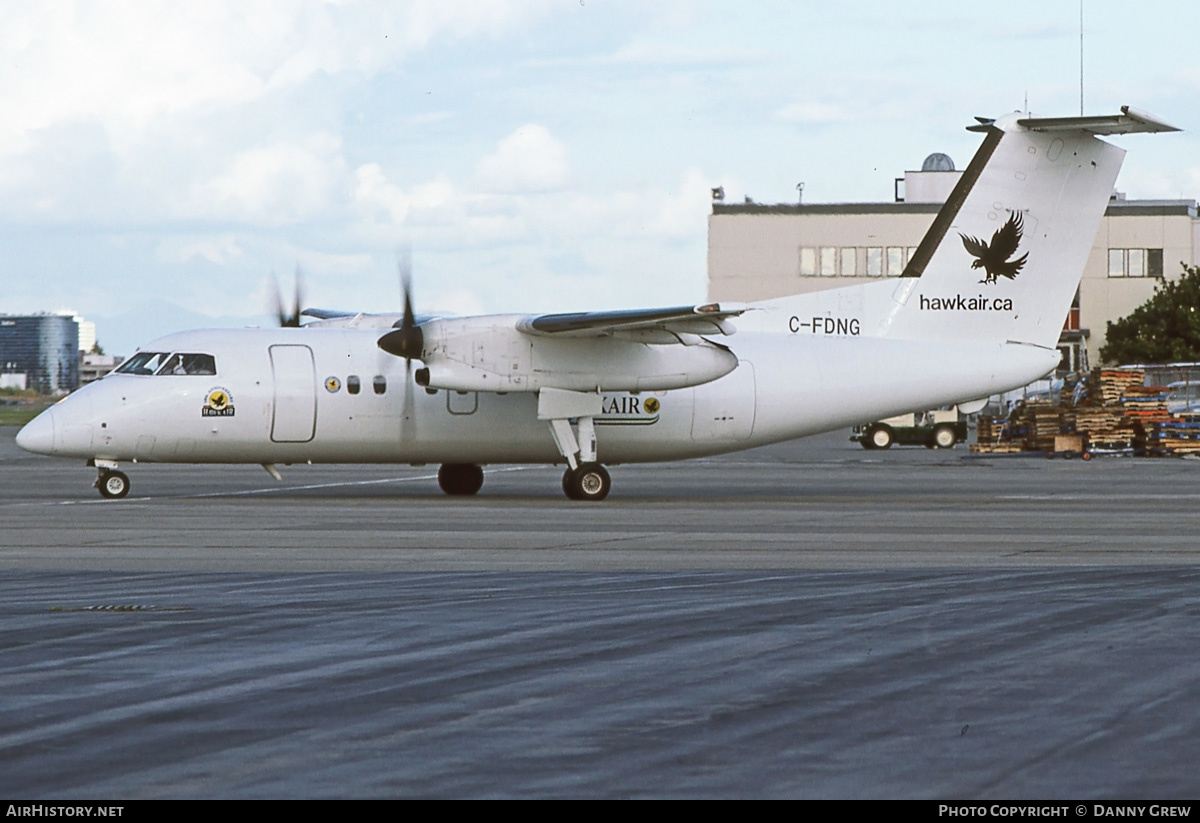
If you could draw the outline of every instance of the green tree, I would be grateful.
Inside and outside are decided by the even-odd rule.
[[[1107,323],[1106,343],[1100,350],[1101,359],[1107,363],[1160,363],[1200,361],[1200,268],[1183,265],[1183,275],[1177,280],[1163,280],[1157,284],[1153,296],[1127,316],[1117,321]]]

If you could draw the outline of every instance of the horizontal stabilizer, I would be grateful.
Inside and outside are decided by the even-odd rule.
[[[1122,106],[1120,115],[1047,118],[1026,118],[1017,120],[1017,124],[1032,131],[1084,131],[1098,135],[1106,135],[1136,133],[1176,132],[1181,129],[1170,125],[1147,113],[1128,106]]]

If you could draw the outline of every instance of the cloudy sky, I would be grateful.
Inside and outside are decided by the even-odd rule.
[[[119,354],[178,327],[261,323],[273,270],[289,289],[293,269],[303,268],[308,305],[367,311],[398,311],[397,248],[412,247],[418,309],[463,312],[571,310],[678,304],[704,300],[710,187],[723,185],[730,200],[793,201],[803,180],[805,202],[890,200],[893,179],[939,150],[964,167],[979,139],[962,129],[974,117],[1027,108],[1035,115],[1078,114],[1080,105],[1079,0],[1013,0],[990,4],[951,2],[700,2],[696,0],[489,0],[116,2],[53,2],[0,4],[0,313],[72,309],[97,322],[100,343]],[[1200,2],[1084,2],[1084,105],[1087,113],[1114,113],[1122,103],[1141,107],[1189,131],[1182,135],[1119,138],[1130,154],[1117,186],[1131,197],[1200,198]]]

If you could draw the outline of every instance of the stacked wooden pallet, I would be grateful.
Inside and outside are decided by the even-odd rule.
[[[981,418],[977,426],[977,443],[971,447],[972,452],[989,454],[1028,451],[1053,452],[1063,435],[1080,434],[1093,453],[1140,453],[1154,455],[1200,455],[1200,415],[1182,416],[1168,413],[1164,389],[1144,386],[1145,372],[1135,369],[1094,371],[1089,377],[1089,393],[1080,404],[1070,408],[1042,398],[1020,403],[1007,420],[998,418]]]
[[[1193,415],[1178,415],[1163,421],[1155,421],[1146,425],[1146,452],[1154,456],[1169,456],[1200,455],[1200,417]]]
[[[1081,406],[1074,409],[1074,430],[1080,433],[1086,433],[1092,436],[1103,435],[1114,432],[1125,424],[1124,410],[1119,407],[1089,406]]]
[[[1039,399],[1026,402],[1023,406],[1022,413],[1025,424],[1025,451],[1053,451],[1055,437],[1062,433],[1061,410],[1057,403],[1046,400]]]
[[[1145,373],[1141,370],[1111,370],[1100,370],[1098,377],[1098,397],[1101,405],[1109,405],[1118,404],[1130,389],[1140,389],[1144,387]]]
[[[1159,390],[1144,387],[1145,373],[1140,370],[1120,370],[1110,369],[1093,372],[1089,379],[1091,386],[1086,400],[1075,409],[1075,431],[1086,436],[1094,452],[1129,453],[1144,446],[1144,434],[1139,418],[1158,413]]]
[[[980,416],[977,420],[977,442],[969,446],[970,452],[992,454],[1016,453],[1023,450],[1023,438],[1015,438],[1009,423],[1005,418],[985,416]]]

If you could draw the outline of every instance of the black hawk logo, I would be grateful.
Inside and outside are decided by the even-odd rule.
[[[1023,216],[1019,213],[1013,212],[1006,223],[993,234],[990,245],[976,238],[959,233],[966,250],[977,259],[972,264],[973,269],[985,268],[986,275],[981,283],[996,283],[998,275],[1013,280],[1024,266],[1029,253],[1012,260],[1007,259],[1017,252],[1023,233]]]

